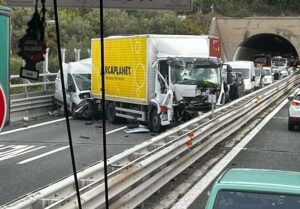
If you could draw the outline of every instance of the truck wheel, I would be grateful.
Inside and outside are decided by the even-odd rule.
[[[110,123],[115,123],[116,121],[116,113],[115,104],[113,102],[109,102],[107,106],[107,111],[106,109],[107,113],[107,118]]]
[[[149,128],[152,132],[159,133],[161,130],[161,121],[159,113],[158,115],[155,107],[151,112],[149,118]]]

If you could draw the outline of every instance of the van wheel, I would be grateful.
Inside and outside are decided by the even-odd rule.
[[[117,119],[116,115],[116,111],[115,104],[113,102],[109,102],[107,106],[107,111],[106,109],[107,113],[107,118],[110,123],[115,123],[116,121],[116,117]]]
[[[158,133],[160,132],[162,127],[161,126],[161,121],[160,116],[157,112],[156,108],[153,108],[150,113],[148,121],[149,125],[149,129],[153,132]]]

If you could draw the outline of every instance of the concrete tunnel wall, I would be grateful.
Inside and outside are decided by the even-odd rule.
[[[209,30],[209,35],[212,35],[220,37],[222,41],[221,54],[222,52],[222,58],[227,61],[235,59],[250,59],[249,57],[253,54],[269,53],[268,51],[247,46],[247,42],[252,39],[253,44],[254,46],[256,42],[253,42],[253,37],[257,38],[257,46],[261,43],[259,40],[266,40],[262,37],[271,37],[275,38],[280,39],[283,43],[280,48],[285,48],[289,45],[289,49],[297,58],[300,53],[300,17],[256,17],[240,18],[218,17],[212,18]],[[247,56],[248,53],[250,56]]]

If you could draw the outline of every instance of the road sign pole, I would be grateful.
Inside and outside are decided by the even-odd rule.
[[[4,89],[3,90],[2,86],[0,82],[0,133],[5,123],[7,109],[7,105],[6,100]]]

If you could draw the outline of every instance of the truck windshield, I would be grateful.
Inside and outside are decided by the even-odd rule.
[[[171,73],[172,83],[175,84],[196,85],[200,84],[202,82],[209,82],[215,84],[220,84],[220,71],[218,68],[214,68],[210,66],[206,66],[197,65],[193,66],[188,66],[185,68],[180,67],[176,66],[171,66]]]
[[[89,90],[91,90],[91,74],[73,74],[74,79],[77,86],[80,91]]]
[[[228,191],[222,190],[218,192],[216,201],[214,205],[214,209],[275,209],[273,208],[280,209],[300,209],[300,197],[295,195],[269,193],[260,192],[260,193],[249,192],[239,191]]]
[[[249,71],[251,71],[247,68],[232,68],[233,73],[234,72],[238,72],[242,73],[242,75],[244,79],[248,79],[249,77]]]
[[[287,64],[287,60],[285,59],[273,59],[272,62],[272,66],[286,66]]]

